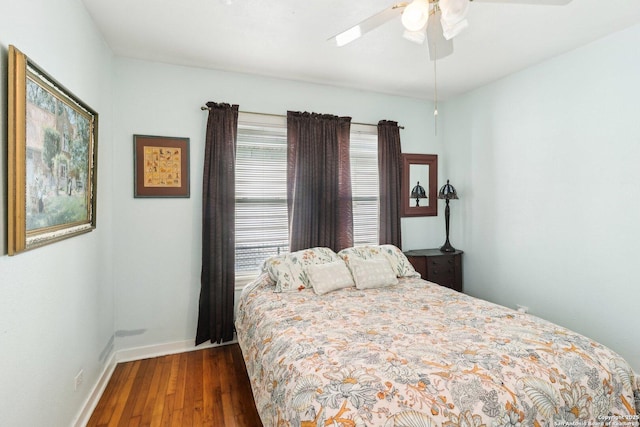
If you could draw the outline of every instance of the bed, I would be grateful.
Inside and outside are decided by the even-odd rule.
[[[244,288],[238,306],[236,328],[258,411],[264,426],[406,427],[579,426],[639,426],[640,384],[629,364],[608,348],[581,335],[531,315],[517,312],[422,280],[397,247],[384,245],[350,248],[336,254],[326,248],[314,248],[268,259],[262,275]]]

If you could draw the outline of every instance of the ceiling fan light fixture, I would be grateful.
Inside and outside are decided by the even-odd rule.
[[[441,21],[443,28],[444,37],[449,40],[456,36],[469,25],[466,17],[469,5],[469,0],[439,0],[439,7],[442,13],[441,17]]]
[[[443,35],[446,40],[450,40],[462,32],[466,28],[468,27],[468,23],[467,18],[459,21],[455,22],[451,25],[448,23],[443,22]]]
[[[429,16],[429,0],[414,0],[408,5],[407,5],[402,14],[402,23],[406,30],[413,32],[423,30],[427,24]]]
[[[439,0],[438,5],[442,12],[442,18],[446,20],[457,20],[464,19],[467,14],[469,6],[469,0]]]
[[[408,40],[418,44],[424,44],[427,34],[426,35],[426,30],[422,29],[424,30],[415,31],[411,31],[405,30],[403,33],[403,37]]]

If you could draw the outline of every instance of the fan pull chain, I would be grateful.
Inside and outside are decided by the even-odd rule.
[[[437,129],[438,107],[438,103],[437,80],[437,42],[435,42],[434,45],[434,102],[434,128],[435,136],[437,136]]]
[[[437,60],[434,60],[434,124],[435,134],[437,137],[437,128],[438,108],[438,103],[437,82]]]

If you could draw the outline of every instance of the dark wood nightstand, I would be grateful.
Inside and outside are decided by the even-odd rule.
[[[462,257],[463,251],[457,250],[453,252],[443,252],[438,249],[421,249],[419,250],[411,250],[404,253],[417,272],[421,274],[422,278],[426,280],[455,290],[461,292],[463,291],[462,272]]]

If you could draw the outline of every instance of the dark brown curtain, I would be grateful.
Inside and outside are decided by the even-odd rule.
[[[238,105],[220,104],[208,102],[209,112],[206,133],[203,182],[202,264],[198,322],[196,338],[196,345],[209,340],[216,343],[232,341],[234,328],[233,322],[235,275],[235,160],[237,132]]]
[[[379,244],[393,244],[401,249],[401,225],[400,221],[401,195],[402,166],[400,136],[399,128],[396,122],[383,120],[378,123],[378,163],[379,169],[380,215]]]
[[[288,111],[287,118],[288,160],[287,169],[287,189],[290,235],[290,250],[294,251],[311,247],[324,246],[337,251],[353,245],[353,224],[349,145],[350,126],[351,118],[312,113]]]

